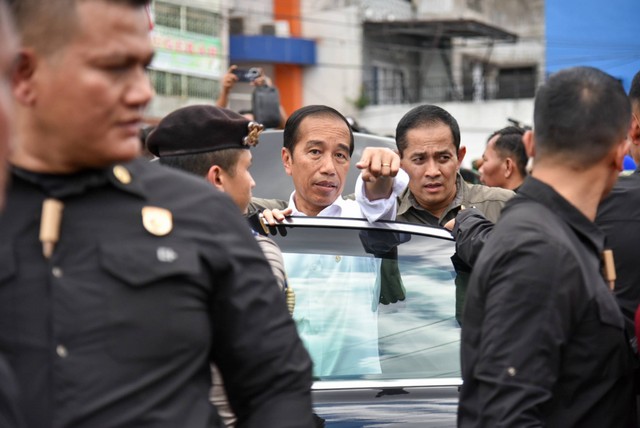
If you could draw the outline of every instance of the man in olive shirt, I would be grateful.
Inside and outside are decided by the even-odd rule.
[[[396,221],[442,226],[456,217],[463,207],[473,207],[493,221],[497,220],[506,201],[515,194],[510,190],[466,183],[458,171],[466,153],[466,148],[460,144],[460,131],[456,119],[444,109],[434,105],[421,105],[407,112],[399,122],[396,129],[396,142],[401,159],[400,166],[409,176],[409,185],[398,198]],[[462,324],[462,310],[471,268],[455,255],[452,259],[457,273],[456,280],[456,302],[455,315],[458,322]]]
[[[401,159],[400,166],[409,176],[409,186],[400,196],[396,220],[407,222],[442,226],[457,215],[462,206],[474,206],[492,221],[496,221],[505,202],[514,195],[509,190],[465,183],[460,174],[459,169],[466,153],[466,148],[460,145],[460,131],[457,121],[446,110],[434,105],[422,105],[412,109],[401,119],[396,128],[396,142]]]

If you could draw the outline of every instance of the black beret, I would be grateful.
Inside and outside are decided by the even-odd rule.
[[[148,150],[158,157],[204,153],[231,148],[242,149],[247,149],[257,144],[257,136],[263,127],[247,119],[234,111],[210,105],[193,105],[176,110],[163,118],[148,137],[146,142]]]

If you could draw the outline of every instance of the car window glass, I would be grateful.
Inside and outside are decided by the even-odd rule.
[[[456,298],[455,273],[451,261],[454,243],[450,240],[410,233],[370,229],[290,227],[286,238],[278,237],[278,243],[283,251],[289,284],[295,292],[296,304],[293,316],[302,339],[314,362],[314,376],[318,379],[334,380],[353,379],[456,378],[460,376],[459,355],[460,329],[455,317]]]

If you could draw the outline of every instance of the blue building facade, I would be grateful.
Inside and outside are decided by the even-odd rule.
[[[597,67],[621,80],[628,92],[632,78],[640,69],[640,0],[615,0],[611,1],[591,0],[547,0],[545,5],[546,23],[546,70],[548,74],[567,67],[582,65]]]

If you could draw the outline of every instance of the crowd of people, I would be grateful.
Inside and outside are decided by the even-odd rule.
[[[312,363],[309,352],[325,335],[340,343],[350,340],[329,322],[359,308],[336,303],[326,315],[324,332],[297,325],[281,251],[259,226],[253,231],[244,217],[258,211],[258,220],[274,227],[288,216],[325,216],[391,220],[449,228],[456,240],[456,318],[461,326],[462,385],[458,413],[458,426],[634,427],[638,424],[636,407],[638,359],[636,317],[640,294],[632,247],[640,226],[640,173],[617,180],[627,153],[640,162],[640,72],[635,76],[628,96],[617,80],[596,68],[574,67],[552,74],[536,93],[533,131],[510,126],[489,136],[479,171],[483,184],[468,184],[459,172],[466,153],[457,120],[440,106],[422,105],[409,110],[396,125],[396,150],[368,147],[354,165],[362,172],[353,190],[344,188],[354,149],[353,126],[339,111],[325,105],[310,105],[280,116],[284,131],[280,159],[293,187],[289,200],[252,198],[251,151],[263,128],[254,118],[227,109],[228,94],[238,78],[230,67],[216,105],[189,106],[168,114],[144,140],[157,162],[140,157],[140,124],[153,92],[145,71],[153,57],[146,0],[0,0],[0,332],[0,426],[19,428],[66,427],[315,427],[323,422],[313,412],[310,390],[313,376],[340,373],[349,365],[363,374],[378,372],[375,346]],[[377,321],[353,316],[348,323],[363,333]],[[300,270],[305,260],[295,257],[286,264]],[[343,260],[356,272],[359,261]],[[271,84],[262,75],[255,85]],[[394,267],[381,262],[380,272]]]

